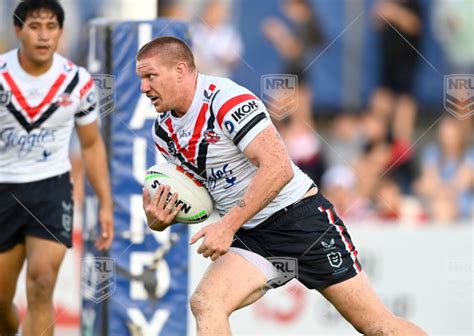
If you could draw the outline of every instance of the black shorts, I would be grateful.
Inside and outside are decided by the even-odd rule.
[[[287,275],[268,285],[274,288],[282,285],[295,277],[308,288],[320,290],[353,277],[362,270],[360,263],[357,258],[357,251],[345,226],[340,218],[335,214],[331,203],[318,193],[279,211],[253,229],[240,229],[236,234],[231,246],[255,252],[268,260],[281,272]]]
[[[11,249],[16,245],[23,242],[27,235],[59,242],[69,247],[72,245],[73,210],[72,187],[69,172],[43,180],[26,183],[0,183],[0,253]]]

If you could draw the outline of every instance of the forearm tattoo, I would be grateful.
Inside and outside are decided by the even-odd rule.
[[[237,205],[241,208],[247,207],[246,206],[246,202],[242,199],[238,201]]]

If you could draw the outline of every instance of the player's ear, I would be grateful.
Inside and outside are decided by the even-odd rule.
[[[182,78],[185,73],[187,69],[187,65],[183,62],[179,62],[176,64],[175,71],[177,72],[178,78],[180,77]]]

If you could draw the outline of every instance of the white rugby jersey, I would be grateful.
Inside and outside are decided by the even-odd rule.
[[[79,67],[58,54],[54,54],[54,59],[51,67],[47,72],[39,76],[32,76],[25,72],[18,61],[18,48],[4,54],[0,55],[0,183],[22,183],[36,181],[62,174],[70,170],[69,153],[69,143],[74,124],[85,125],[95,121],[98,115],[97,104],[97,96],[91,75],[84,68]]]
[[[215,207],[221,216],[225,215],[244,195],[257,169],[243,153],[248,144],[264,129],[272,123],[263,103],[250,91],[228,79],[199,74],[196,91],[190,108],[182,118],[176,118],[170,111],[160,114],[155,121],[152,132],[156,146],[169,162],[176,164],[192,175],[206,186],[215,202]],[[271,203],[252,218],[242,227],[248,229],[256,226],[277,211],[295,202],[303,196],[314,182],[293,163],[294,177]]]

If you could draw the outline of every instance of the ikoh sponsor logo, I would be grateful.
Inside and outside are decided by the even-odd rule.
[[[12,127],[6,128],[0,131],[0,146],[3,142],[3,147],[0,147],[0,151],[5,152],[10,149],[14,150],[18,150],[17,158],[23,158],[31,152],[33,148],[43,148],[43,145],[55,141],[55,130],[43,128],[30,132],[32,133],[18,132]]]
[[[241,123],[245,118],[251,114],[251,112],[255,111],[258,107],[257,101],[253,100],[241,106],[234,111],[231,115],[234,121],[238,122],[236,123]]]
[[[272,116],[274,118],[278,120],[282,120],[292,113],[296,111],[298,104],[298,79],[296,75],[286,74],[272,74],[268,75],[261,76],[261,99],[267,107],[268,111]]]
[[[453,75],[448,75],[444,76],[444,106],[447,112],[460,119],[463,120],[468,118],[474,114],[474,74],[455,74]]]

